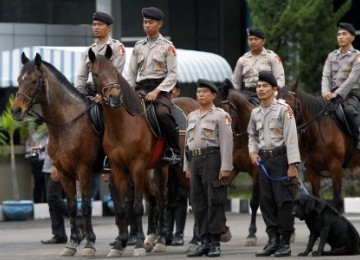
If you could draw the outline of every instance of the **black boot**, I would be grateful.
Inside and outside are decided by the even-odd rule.
[[[197,247],[195,251],[191,252],[188,252],[187,255],[189,257],[200,257],[204,255],[208,255],[209,249],[210,251],[210,246],[209,239],[204,239],[201,243],[201,245]]]
[[[221,253],[220,246],[220,234],[218,235],[211,235],[211,242],[209,251],[207,255],[209,257],[220,257]]]
[[[182,161],[180,156],[179,139],[179,133],[178,129],[174,124],[173,128],[162,129],[162,133],[165,138],[166,138],[167,144],[167,148],[165,152],[165,154],[162,160],[165,163],[172,164],[176,164],[180,163],[181,165]]]
[[[263,250],[256,253],[255,256],[269,256],[275,253],[277,250],[279,246],[279,239],[277,234],[275,233],[273,234],[269,234],[269,239],[267,243],[263,249]]]
[[[280,238],[280,244],[277,250],[274,255],[276,256],[274,257],[280,257],[291,256],[290,240],[291,232],[282,232]]]
[[[184,245],[184,231],[187,214],[187,200],[186,198],[183,200],[179,201],[178,206],[176,207],[174,211],[175,215],[174,217],[176,226],[176,231],[172,241],[171,245],[176,246],[180,246]]]

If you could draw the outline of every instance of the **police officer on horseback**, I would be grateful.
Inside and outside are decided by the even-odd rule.
[[[256,85],[258,81],[258,71],[269,71],[273,73],[277,82],[279,87],[285,86],[285,78],[284,69],[280,58],[277,54],[270,50],[265,49],[264,47],[266,40],[264,32],[258,28],[253,27],[248,29],[247,32],[248,36],[247,41],[250,48],[250,51],[241,56],[238,60],[233,73],[232,82],[234,87],[244,93],[252,103],[258,103],[256,92]]]
[[[155,7],[142,8],[143,24],[143,28],[147,36],[145,39],[139,41],[135,44],[130,62],[128,81],[131,86],[135,87],[135,90],[146,92],[145,100],[154,101],[155,110],[160,124],[161,135],[167,140],[167,149],[163,161],[167,163],[173,164],[181,162],[179,145],[178,144],[179,135],[175,120],[169,111],[172,104],[170,92],[177,82],[177,56],[175,48],[172,42],[163,37],[160,32],[163,22],[163,12],[159,9]]]
[[[323,69],[321,88],[322,96],[325,100],[330,100],[336,103],[342,103],[346,115],[356,132],[360,135],[360,121],[359,106],[360,96],[358,92],[360,81],[360,51],[353,48],[352,43],[355,39],[355,30],[352,24],[348,23],[340,23],[338,27],[337,38],[338,44],[340,48],[331,52],[328,56]],[[360,139],[358,136],[358,148],[360,148]]]

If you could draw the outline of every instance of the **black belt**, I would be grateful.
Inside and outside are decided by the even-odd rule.
[[[162,83],[165,78],[161,78],[157,79],[147,79],[137,82],[135,88],[136,91],[141,90],[145,90],[143,91],[149,92],[153,90]]]
[[[277,148],[269,150],[260,149],[259,152],[260,157],[265,158],[271,158],[276,157],[282,155],[286,153],[286,146],[282,146]]]
[[[256,87],[245,87],[244,90],[245,91],[256,93]]]
[[[189,152],[191,158],[199,156],[204,155],[210,154],[217,153],[221,150],[220,149],[219,147],[206,147],[208,148],[203,148],[199,149],[191,150]]]

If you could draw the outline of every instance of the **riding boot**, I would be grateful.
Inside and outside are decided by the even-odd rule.
[[[162,159],[163,162],[170,164],[177,164],[182,162],[180,155],[179,140],[179,132],[177,127],[174,128],[166,129],[166,134],[164,131],[163,134],[167,140],[167,146],[168,146],[164,156]]]
[[[181,201],[180,201],[179,205],[175,210],[175,217],[176,231],[174,237],[173,237],[171,245],[176,246],[182,246],[184,243],[184,231],[187,214],[187,201],[185,200]]]
[[[195,251],[191,252],[188,252],[187,255],[189,257],[200,257],[204,255],[207,255],[210,249],[210,242],[208,237],[202,238],[201,245],[197,247]]]
[[[210,247],[209,251],[207,255],[209,257],[220,257],[221,253],[220,244],[219,239],[220,241],[220,234],[218,235],[211,235],[211,240]]]
[[[280,244],[277,250],[274,255],[276,257],[282,257],[289,256],[291,255],[290,240],[291,232],[282,232],[280,238]]]
[[[269,256],[273,254],[278,250],[279,244],[279,238],[277,233],[273,233],[269,234],[269,239],[267,243],[263,249],[263,250],[256,253],[255,256]]]
[[[166,217],[164,223],[164,227],[165,235],[166,245],[171,245],[173,241],[174,235],[173,237],[174,220],[175,208],[171,207],[167,207],[166,210]]]

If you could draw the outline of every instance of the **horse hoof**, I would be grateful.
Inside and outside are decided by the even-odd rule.
[[[198,245],[193,243],[189,243],[188,246],[188,247],[186,252],[193,252],[197,249]]]
[[[86,257],[90,257],[95,256],[96,249],[92,247],[85,247],[82,252],[82,256]]]
[[[295,239],[296,235],[294,231],[291,235],[290,240],[291,243],[294,243],[295,241]]]
[[[165,244],[163,243],[156,243],[154,247],[153,248],[152,252],[166,252],[166,248],[167,248]]]
[[[248,246],[256,246],[257,244],[257,238],[254,234],[254,236],[249,236],[246,238],[246,242],[245,245]]]
[[[151,252],[154,246],[154,243],[156,236],[155,234],[149,234],[151,235],[147,235],[144,241],[144,247],[146,251],[147,252]]]
[[[221,234],[220,241],[223,242],[229,242],[231,240],[232,236],[230,229],[229,228],[224,232],[226,233]]]
[[[124,251],[122,250],[115,249],[111,249],[107,256],[109,258],[117,257],[121,257]]]
[[[61,256],[74,256],[76,254],[77,250],[76,248],[70,247],[65,247],[62,251],[60,255]]]
[[[133,256],[136,257],[146,256],[146,252],[144,248],[135,248],[133,252]]]

